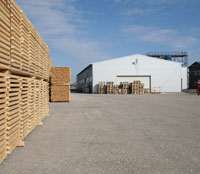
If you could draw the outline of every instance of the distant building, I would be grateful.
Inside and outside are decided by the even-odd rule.
[[[93,66],[94,65],[90,64],[77,75],[77,80],[76,85],[78,93],[79,92],[88,93],[92,93],[93,91]]]
[[[77,88],[79,92],[90,93],[97,93],[97,87],[100,81],[108,82],[112,81],[116,84],[120,84],[120,82],[132,82],[135,80],[139,80],[144,83],[144,87],[150,91],[158,90],[158,92],[180,92],[184,89],[187,89],[187,67],[183,67],[181,63],[160,59],[147,56],[143,55],[132,55],[130,56],[117,58],[98,62],[90,64],[77,75]]]
[[[179,62],[181,63],[185,66],[189,65],[188,64],[188,53],[184,51],[177,51],[175,52],[152,52],[145,54],[148,56],[162,59],[172,61]]]
[[[192,89],[196,89],[197,81],[200,80],[200,62],[197,62],[193,63],[193,64],[189,66],[189,88]]]

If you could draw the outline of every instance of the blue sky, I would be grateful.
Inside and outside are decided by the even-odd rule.
[[[72,66],[74,76],[89,63],[106,59],[139,53],[141,54],[152,51],[176,51],[183,50],[188,51],[190,57],[189,64],[196,60],[200,61],[200,0],[111,0],[17,0],[18,3],[38,30],[41,35],[48,44],[50,49],[53,62],[55,66]]]

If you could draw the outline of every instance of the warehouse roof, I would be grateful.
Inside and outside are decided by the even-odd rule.
[[[82,70],[82,71],[77,74],[77,76],[83,72],[87,69],[91,67],[92,65],[93,64],[89,64],[89,65]]]
[[[114,61],[125,59],[136,58],[144,58],[153,59],[157,59],[158,61],[167,62],[171,62],[179,64],[182,64],[179,62],[177,62],[169,60],[161,59],[157,58],[144,55],[140,54],[135,54],[131,55],[122,57],[114,58],[113,58],[105,60],[94,62],[90,64],[86,67],[80,72],[76,75],[79,75],[80,74],[90,67],[94,64],[101,63],[105,62]]]
[[[177,62],[169,60],[161,59],[157,58],[144,55],[140,54],[134,54],[132,55],[122,57],[114,58],[113,58],[105,60],[95,62],[91,63],[94,64],[104,62],[118,60],[126,59],[133,58],[141,58],[139,57],[145,58],[143,57],[147,58],[156,59],[160,61],[167,62],[171,62],[181,64],[180,62]]]

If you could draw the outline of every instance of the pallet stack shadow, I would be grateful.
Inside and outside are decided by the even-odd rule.
[[[71,69],[68,67],[54,67],[52,68],[51,69],[51,77],[50,84],[51,82],[50,89],[50,101],[53,102],[69,102],[71,98],[70,95],[70,85],[71,73]]]
[[[49,99],[49,81],[49,74],[51,62],[49,56],[48,46],[44,42],[20,8],[15,2],[14,0],[0,0],[0,162],[18,146],[23,146],[25,137],[40,123],[44,117],[48,115],[49,109],[48,103]]]

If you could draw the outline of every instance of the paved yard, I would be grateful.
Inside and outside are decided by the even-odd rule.
[[[73,100],[70,104],[62,103],[55,103],[50,105],[51,109],[50,116],[45,119],[43,127],[38,127],[31,135],[27,137],[25,148],[19,148],[2,163],[0,167],[0,174],[181,174],[200,173],[200,97],[183,94],[171,94],[138,96],[123,96],[87,95],[73,94]]]

